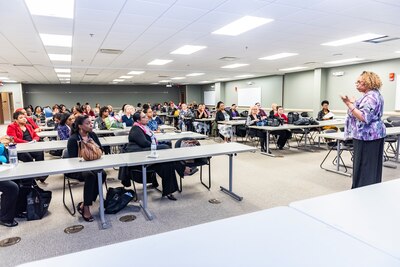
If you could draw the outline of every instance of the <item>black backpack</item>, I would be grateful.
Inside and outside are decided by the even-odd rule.
[[[308,118],[301,117],[303,118],[300,118],[292,124],[296,125],[310,125],[310,119]]]
[[[289,112],[288,115],[288,124],[294,124],[294,122],[299,120],[300,116],[299,116],[298,112]]]
[[[112,188],[110,187],[107,192],[107,194],[106,199],[104,203],[105,209],[105,213],[108,214],[114,214],[118,212],[127,206],[130,201],[134,199],[136,193],[132,190],[128,190],[123,187]]]

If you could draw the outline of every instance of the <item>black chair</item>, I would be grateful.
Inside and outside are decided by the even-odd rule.
[[[72,192],[72,188],[71,185],[76,184],[79,182],[80,182],[84,182],[85,181],[70,177],[66,172],[64,175],[63,195],[63,204],[64,206],[71,215],[74,216],[76,212],[76,209],[74,200]],[[66,186],[68,183],[68,187],[72,205],[72,209],[69,207],[67,205],[65,201],[65,196]],[[64,149],[62,153],[61,159],[62,158],[69,158],[68,150],[66,149]],[[107,190],[108,188],[107,183],[105,180],[105,184]],[[78,182],[71,182],[71,178],[72,179]]]
[[[143,183],[143,178],[142,174],[143,174],[141,166],[137,166],[133,167],[130,167],[131,175],[131,179],[133,187],[133,189],[135,193],[134,201],[136,201],[138,200],[137,195],[138,197],[137,190],[135,184],[135,183],[139,183],[144,185],[142,186],[147,186],[149,184],[153,184],[156,180],[156,173],[155,171],[151,169],[151,166],[147,168],[146,169],[146,173],[147,181],[146,179],[147,184],[145,185]],[[162,191],[156,187],[155,188],[156,190],[160,192]]]
[[[389,153],[393,153],[395,156],[397,152],[397,146],[395,149],[395,147],[397,143],[397,137],[395,136],[386,136],[384,140],[387,145],[388,143],[388,146],[385,151],[384,149],[385,156],[384,154],[386,160],[390,158],[388,154]],[[385,122],[384,125],[385,123],[386,128],[394,127],[392,123]]]
[[[352,140],[345,140],[347,141],[343,141],[339,142],[339,155],[336,155],[332,162],[332,163],[335,167],[337,163],[345,169],[345,173],[347,173],[349,167],[350,169],[351,167],[352,166],[347,166],[344,161],[342,157],[342,155],[343,151],[347,151],[350,153],[351,157],[351,161],[353,161],[353,145]],[[321,169],[326,169],[323,165],[326,160],[329,156],[332,151],[337,151],[337,144],[336,140],[334,141],[328,142],[328,147],[330,147],[330,148],[327,154],[321,163],[320,166]],[[338,157],[340,158],[338,160],[337,156]]]
[[[201,184],[209,190],[210,190],[211,186],[211,157],[205,157],[207,158],[202,158],[196,159],[192,162],[185,161],[184,166],[187,167],[191,168],[200,167],[200,180]],[[201,168],[205,165],[208,165],[208,170],[209,170],[208,174],[209,178],[208,181],[208,185],[203,182],[203,168]],[[180,148],[182,144],[182,141],[189,140],[197,140],[189,137],[185,137],[178,140],[175,144],[175,148]],[[180,175],[180,179],[179,192],[182,192],[182,181],[184,177]]]

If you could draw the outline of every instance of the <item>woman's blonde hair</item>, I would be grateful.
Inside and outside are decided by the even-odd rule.
[[[363,71],[361,75],[360,74],[361,79],[364,83],[364,86],[371,90],[378,90],[381,88],[382,84],[380,77],[375,73],[373,72],[367,71]]]

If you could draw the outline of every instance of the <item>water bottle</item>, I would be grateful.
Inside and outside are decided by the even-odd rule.
[[[186,127],[185,122],[182,122],[182,127],[181,131],[184,132],[186,131]]]
[[[16,144],[12,143],[10,143],[8,149],[9,157],[9,161],[12,167],[13,167],[17,166],[18,162],[18,156],[17,151]]]
[[[154,135],[152,135],[151,140],[151,155],[149,156],[153,157],[157,157],[158,156],[157,153],[157,146],[156,141]]]
[[[98,130],[98,124],[95,120],[94,125],[94,130]]]

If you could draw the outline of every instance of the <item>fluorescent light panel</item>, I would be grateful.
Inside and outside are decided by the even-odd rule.
[[[206,74],[204,73],[189,73],[191,74],[187,74],[186,76],[191,77],[200,76]]]
[[[299,54],[297,53],[291,53],[283,52],[285,53],[280,53],[273,55],[260,58],[258,59],[263,60],[275,60],[288,57],[295,56]]]
[[[370,33],[365,33],[367,34],[363,34],[347,38],[329,42],[321,44],[321,45],[332,46],[340,46],[355,43],[373,39],[374,39],[386,36],[385,35]]]
[[[123,79],[114,79],[113,82],[123,82],[125,80]]]
[[[230,78],[226,78],[228,77],[224,78],[218,78],[214,80],[216,81],[223,81],[230,80]]]
[[[134,76],[130,76],[122,75],[124,76],[120,76],[119,78],[124,79],[129,79],[133,77]]]
[[[227,65],[220,67],[223,68],[230,68],[228,69],[243,67],[243,66],[247,66],[250,64],[236,63],[234,64]]]
[[[0,80],[8,80],[10,78],[6,77],[0,77]]]
[[[174,60],[172,60],[156,59],[152,61],[147,64],[148,65],[164,65],[169,63],[173,61]]]
[[[175,77],[171,78],[171,80],[179,80],[186,79],[186,77]]]
[[[45,16],[65,18],[74,19],[74,0],[25,0],[25,2],[31,15]]]
[[[395,51],[395,53],[400,53],[400,51]]]
[[[171,81],[169,80],[163,80],[159,81],[159,83],[167,83]]]
[[[63,54],[48,54],[49,57],[51,61],[69,61],[70,63],[71,59],[71,55]]]
[[[324,64],[334,64],[347,63],[359,61],[365,60],[362,58],[347,58],[349,59],[336,60],[334,61],[324,62]]]
[[[42,41],[45,46],[49,46],[66,47],[72,47],[72,36],[70,35],[65,35],[47,34],[43,34],[41,33],[39,34]]]
[[[199,51],[206,48],[206,46],[199,46],[189,45],[185,45],[171,52],[170,54],[190,55],[191,54]]]
[[[208,80],[204,81],[200,81],[199,83],[214,83],[211,81],[206,81]]]
[[[298,66],[296,67],[287,68],[279,69],[279,71],[290,71],[297,70],[306,69],[307,67]]]
[[[264,18],[251,16],[245,16],[211,33],[216,34],[227,35],[232,36],[236,36],[260,26],[273,21],[273,19]]]
[[[17,83],[17,81],[13,80],[5,80],[1,82],[5,83]]]
[[[240,75],[234,76],[237,78],[244,78],[253,77],[256,75],[250,74],[243,74],[245,75]]]
[[[54,69],[56,73],[70,73],[71,71],[71,69],[56,68]]]
[[[144,73],[144,71],[131,71],[127,74],[130,75],[139,75]]]
[[[72,76],[69,74],[58,74],[56,75],[60,78],[69,78]]]

